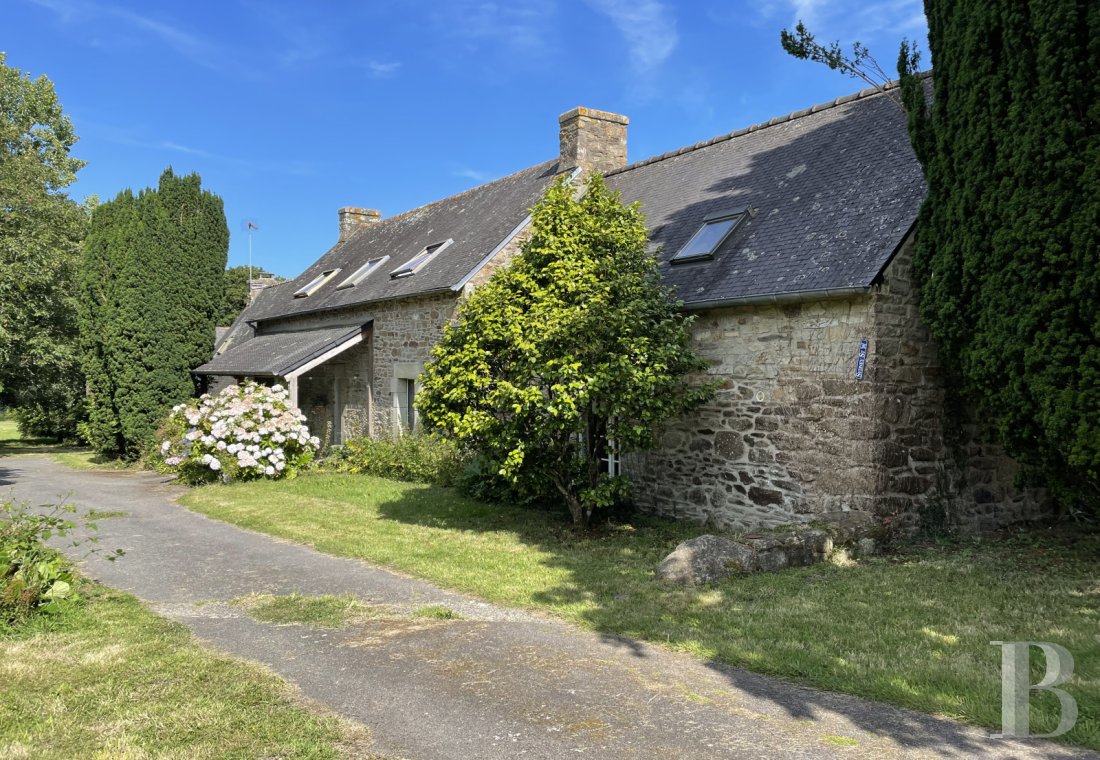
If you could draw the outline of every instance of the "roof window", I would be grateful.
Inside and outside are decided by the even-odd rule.
[[[719,247],[749,214],[749,209],[743,208],[713,213],[705,217],[702,226],[672,258],[671,263],[679,263],[713,258],[715,252]]]
[[[430,245],[426,247],[409,261],[397,269],[393,270],[390,276],[395,279],[412,275],[422,268],[439,253],[453,243],[453,239],[449,239],[443,242]]]
[[[337,269],[327,270],[318,275],[308,283],[294,292],[293,297],[298,298],[308,297],[314,293],[328,281],[341,271],[338,267]]]
[[[382,266],[385,262],[389,260],[389,256],[381,257],[370,259],[346,279],[337,286],[337,289],[345,289],[357,286],[368,276]]]

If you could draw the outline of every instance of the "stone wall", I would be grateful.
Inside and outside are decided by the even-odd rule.
[[[559,120],[560,169],[564,171],[579,167],[587,171],[607,172],[624,167],[627,160],[627,134],[628,118],[622,115],[583,107],[579,107],[560,115]]]
[[[1041,495],[1013,491],[1014,464],[993,447],[975,442],[975,427],[945,426],[943,380],[935,345],[919,320],[910,275],[910,247],[905,246],[888,269],[883,282],[866,295],[837,300],[736,307],[699,313],[693,331],[694,348],[712,364],[708,374],[722,384],[714,400],[693,414],[667,425],[659,449],[627,460],[624,470],[635,480],[638,504],[663,513],[710,524],[720,529],[748,529],[809,520],[824,513],[851,509],[895,516],[900,525],[913,528],[922,509],[944,507],[950,520],[968,529],[985,529],[1041,515]],[[869,342],[863,379],[855,378],[861,340]]]
[[[299,404],[309,419],[311,430],[320,437],[327,429],[341,433],[334,442],[358,436],[391,437],[400,433],[397,393],[397,378],[416,379],[442,333],[443,325],[452,319],[458,302],[457,293],[446,292],[371,304],[282,320],[264,325],[264,332],[292,331],[334,326],[371,325],[363,342],[312,370],[299,380]],[[342,399],[344,408],[339,420],[334,419],[333,401]]]
[[[373,336],[373,361],[374,435],[380,437],[398,434],[399,420],[396,382],[398,378],[416,378],[431,355],[431,350],[442,335],[443,326],[453,318],[458,302],[456,294],[444,293],[376,304],[371,308],[374,317]]]

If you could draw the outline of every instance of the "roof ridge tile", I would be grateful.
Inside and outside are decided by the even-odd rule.
[[[624,173],[633,169],[649,165],[736,138],[748,133],[785,123],[856,101],[887,94],[898,89],[900,85],[900,80],[891,80],[880,86],[871,87],[806,108],[794,111],[782,116],[775,117],[768,121],[759,123],[724,134],[712,138],[698,143],[644,159],[605,173],[608,177]],[[921,79],[929,79],[932,75],[932,70],[917,73]]]

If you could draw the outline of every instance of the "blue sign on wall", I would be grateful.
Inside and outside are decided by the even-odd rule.
[[[864,337],[861,340],[856,365],[855,376],[857,380],[863,380],[868,350],[868,339]]]

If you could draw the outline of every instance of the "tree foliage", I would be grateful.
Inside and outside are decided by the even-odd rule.
[[[224,277],[225,281],[225,293],[217,319],[217,324],[223,326],[231,325],[248,304],[250,291],[249,286],[250,266],[237,266],[226,269]],[[261,267],[254,265],[251,269],[253,277],[264,271]],[[276,277],[275,281],[283,281],[282,277]]]
[[[624,493],[625,481],[609,475],[600,460],[611,444],[624,453],[651,447],[659,423],[704,402],[714,390],[708,385],[691,385],[686,376],[706,366],[689,348],[689,318],[683,316],[672,293],[660,284],[656,261],[648,252],[644,219],[636,206],[625,207],[595,175],[580,199],[568,183],[555,184],[532,212],[532,233],[514,262],[473,293],[461,308],[457,322],[447,327],[422,377],[423,387],[415,402],[424,421],[499,463],[503,474],[518,483],[552,486],[568,504],[575,525],[586,525],[594,511]]]
[[[0,403],[15,407],[25,433],[63,437],[72,435],[81,413],[83,385],[76,348],[74,282],[81,241],[88,225],[85,210],[64,193],[84,163],[69,154],[77,138],[70,120],[64,114],[51,82],[43,76],[36,80],[4,64],[5,55],[0,52]]]
[[[1100,78],[1100,4],[1056,0],[1026,4],[1009,2],[961,3],[926,0],[930,45],[935,65],[935,98],[930,112],[913,120],[914,143],[921,149],[930,192],[922,212],[914,264],[922,283],[922,313],[958,374],[965,391],[994,422],[1007,449],[1041,472],[1064,498],[1100,505]],[[919,86],[910,78],[906,85],[912,92]]]
[[[1073,510],[1100,510],[1100,78],[1100,4],[1059,0],[1023,4],[1006,0],[978,3],[925,0],[934,69],[934,94],[930,108],[912,47],[904,44],[899,55],[899,71],[914,149],[923,166],[929,189],[916,232],[915,270],[921,287],[921,313],[939,343],[952,382],[997,431],[1002,444]]]
[[[157,424],[171,407],[194,395],[197,389],[190,371],[212,356],[215,325],[224,294],[224,273],[229,235],[221,199],[202,188],[198,174],[179,178],[169,169],[161,176],[158,186],[135,195],[128,190],[95,210],[85,245],[80,287],[81,342],[89,392],[87,438],[104,455],[137,458],[152,442]]]

